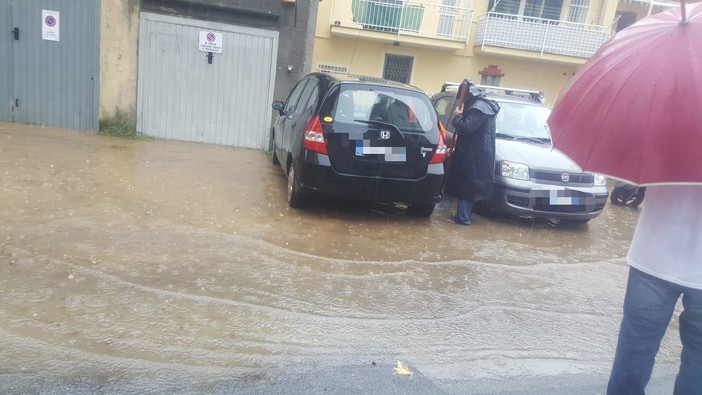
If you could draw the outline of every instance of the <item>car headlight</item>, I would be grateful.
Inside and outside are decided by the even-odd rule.
[[[501,162],[501,175],[506,177],[523,180],[530,180],[529,167],[524,164],[507,161],[506,160]]]
[[[597,186],[606,186],[607,184],[607,179],[605,176],[599,175],[594,175],[594,185]]]

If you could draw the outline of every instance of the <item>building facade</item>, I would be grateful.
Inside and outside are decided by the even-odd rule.
[[[560,91],[578,70],[616,30],[618,1],[614,0],[346,0],[324,0],[320,5],[312,64],[315,69],[385,77],[410,83],[431,94],[439,91],[443,82],[469,78],[479,83],[542,91],[549,106],[554,103]]]

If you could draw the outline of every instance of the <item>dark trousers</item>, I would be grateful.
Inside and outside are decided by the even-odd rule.
[[[472,214],[473,202],[470,200],[465,200],[457,199],[457,209],[455,217],[456,222],[464,224],[470,224],[472,220]]]
[[[643,394],[651,375],[657,353],[662,339],[668,327],[678,300],[682,294],[683,310],[679,318],[679,329],[682,346],[681,363],[674,390],[674,395],[702,395],[702,289],[695,289],[675,284],[647,274],[632,267],[630,270],[624,304],[624,310],[614,362],[607,390],[607,395],[632,394]]]

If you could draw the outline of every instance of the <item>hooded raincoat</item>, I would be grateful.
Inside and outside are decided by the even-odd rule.
[[[464,106],[462,115],[454,118],[452,124],[457,135],[455,150],[451,156],[451,170],[449,174],[445,190],[446,194],[461,200],[479,201],[488,199],[492,193],[495,170],[495,139],[496,127],[495,118],[500,108],[496,102],[487,99],[481,94],[467,99]]]

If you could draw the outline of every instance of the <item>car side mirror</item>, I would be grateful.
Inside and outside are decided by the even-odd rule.
[[[278,111],[281,116],[284,115],[285,115],[284,107],[284,103],[281,101],[274,101],[272,104],[272,108]]]

